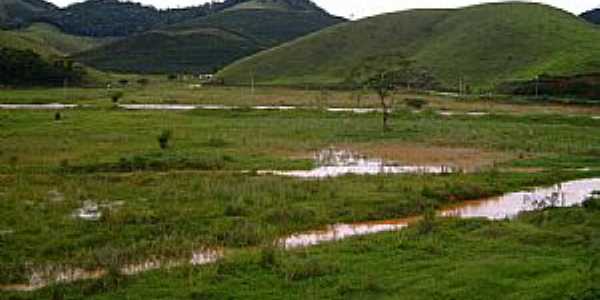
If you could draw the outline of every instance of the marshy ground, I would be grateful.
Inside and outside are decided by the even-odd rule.
[[[306,298],[307,290],[314,299],[495,298],[499,294],[513,299],[584,298],[598,292],[593,277],[597,272],[598,215],[593,208],[552,209],[528,214],[511,221],[459,220],[434,219],[425,230],[418,224],[402,232],[367,236],[312,248],[283,252],[271,244],[282,237],[332,224],[405,218],[450,205],[574,179],[600,177],[600,120],[592,118],[600,114],[598,106],[551,104],[521,100],[464,100],[424,95],[400,95],[392,116],[392,131],[383,133],[379,112],[358,113],[326,111],[326,107],[378,107],[366,94],[359,103],[353,93],[259,88],[250,96],[247,88],[217,88],[191,89],[183,83],[160,83],[159,87],[125,88],[124,103],[214,104],[240,107],[232,110],[128,110],[113,106],[104,89],[16,90],[1,94],[0,103],[69,103],[89,106],[61,110],[59,120],[53,110],[0,110],[0,286],[28,283],[33,272],[50,268],[61,269],[107,270],[106,278],[52,286],[33,292],[0,292],[0,299],[48,298],[57,294],[65,299],[145,299]],[[333,147],[403,166],[451,166],[463,171],[447,174],[390,174],[308,179],[262,174],[261,170],[308,170],[315,167],[314,154]],[[132,277],[122,277],[120,268],[153,260],[186,258],[199,249],[224,249],[230,254],[214,265],[158,270]],[[422,97],[430,103],[418,113],[402,104],[405,97]],[[295,105],[311,109],[275,110],[247,109],[253,105]],[[163,150],[157,138],[168,130],[170,136]],[[439,114],[445,110],[456,114]]]

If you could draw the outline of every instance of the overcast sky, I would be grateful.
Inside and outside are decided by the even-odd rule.
[[[382,13],[415,8],[445,8],[465,6],[485,2],[480,0],[313,0],[318,4],[333,14],[340,16],[358,18]],[[600,6],[600,0],[541,0],[535,2],[541,2],[555,6],[572,12],[578,14],[587,10]],[[181,7],[197,5],[207,2],[206,0],[137,0],[134,2],[140,2],[162,8],[173,7]],[[49,0],[60,6],[64,6],[76,2],[80,2],[83,0]],[[495,2],[493,1],[484,1],[487,2]]]

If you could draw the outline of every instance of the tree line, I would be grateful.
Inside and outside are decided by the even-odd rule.
[[[83,80],[85,73],[84,69],[70,61],[62,59],[52,60],[46,60],[36,53],[30,50],[22,50],[0,47],[0,85],[5,86],[60,86],[66,83],[73,84],[80,84]]]

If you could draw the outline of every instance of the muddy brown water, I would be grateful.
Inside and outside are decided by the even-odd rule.
[[[473,201],[466,201],[456,205],[443,208],[437,213],[443,217],[474,218],[483,218],[493,220],[512,219],[520,213],[537,210],[547,207],[569,207],[582,204],[595,191],[600,191],[600,178],[567,181],[550,187],[538,188],[532,190],[506,194],[498,197]],[[313,246],[328,242],[338,241],[352,237],[401,230],[419,221],[420,217],[416,216],[408,218],[349,224],[335,224],[319,230],[296,234],[280,239],[277,244],[286,249],[292,249]],[[11,291],[31,291],[45,287],[53,283],[67,283],[90,279],[98,279],[106,275],[108,271],[100,269],[90,271],[77,269],[62,271],[38,271],[33,273],[29,283],[21,284],[0,286],[0,290]],[[149,260],[141,264],[129,265],[121,268],[121,273],[125,275],[136,275],[147,271],[166,268],[172,268],[187,265],[204,265],[214,263],[224,255],[224,251],[211,249],[194,252],[191,259],[183,260]]]
[[[441,216],[445,217],[472,218],[483,218],[493,220],[511,219],[521,213],[541,209],[548,206],[559,207],[569,207],[581,204],[590,196],[592,192],[600,190],[600,178],[564,182],[551,187],[537,188],[532,190],[506,194],[498,197],[472,201],[466,201],[454,206],[445,207],[437,213]],[[340,240],[350,237],[390,231],[400,230],[418,221],[421,217],[410,217],[401,219],[352,224],[338,224],[329,226],[325,229],[293,235],[283,239],[279,242],[287,249],[316,245],[321,243]]]

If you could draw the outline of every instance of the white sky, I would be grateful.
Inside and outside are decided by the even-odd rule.
[[[365,17],[382,13],[415,8],[448,8],[464,6],[485,2],[500,2],[498,1],[464,0],[312,0],[316,3],[335,15],[346,17],[354,16],[354,18]],[[600,7],[600,0],[541,0],[528,2],[541,2],[570,11],[575,14],[579,14],[590,9]],[[206,0],[134,0],[134,2],[140,2],[162,8],[173,7],[171,8],[198,5],[207,2]],[[83,0],[49,0],[60,6],[64,6],[76,2],[80,2]]]

